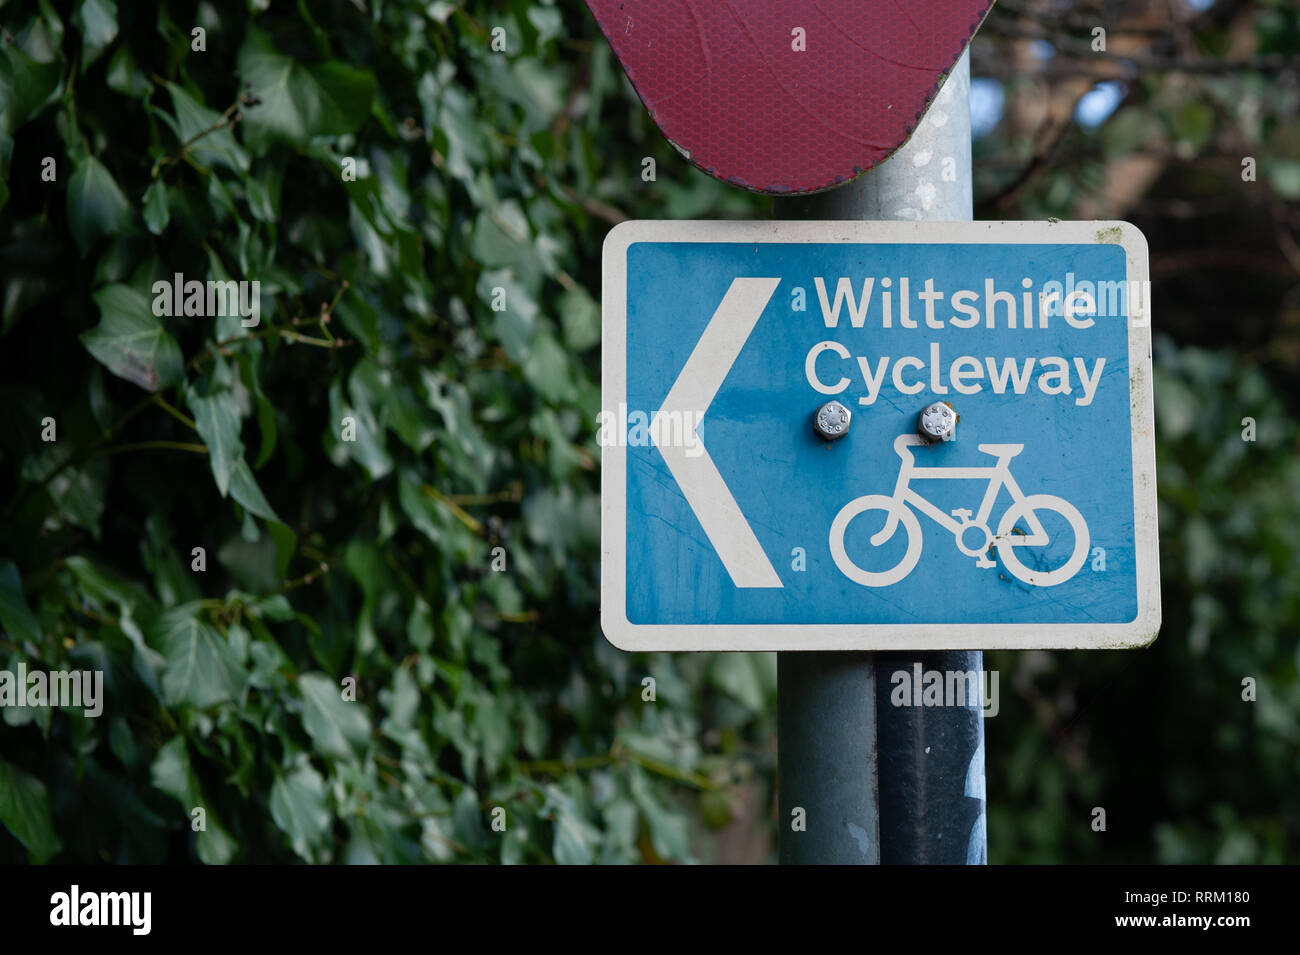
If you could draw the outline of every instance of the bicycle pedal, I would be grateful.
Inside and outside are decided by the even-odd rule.
[[[986,554],[981,554],[976,560],[977,566],[983,568],[993,568],[997,566],[996,562],[988,558]]]
[[[969,523],[972,515],[972,510],[961,508],[951,511],[951,515],[959,519],[964,523]]]

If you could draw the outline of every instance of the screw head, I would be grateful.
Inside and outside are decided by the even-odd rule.
[[[946,442],[954,439],[957,416],[953,408],[945,402],[934,402],[923,409],[918,416],[917,431],[922,438],[931,443]]]
[[[814,429],[819,436],[828,441],[832,441],[842,437],[848,433],[851,420],[851,411],[838,401],[832,401],[825,404],[818,409],[814,417]]]

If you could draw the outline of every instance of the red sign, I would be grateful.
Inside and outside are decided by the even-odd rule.
[[[649,113],[669,140],[702,170],[726,182],[764,193],[795,194],[820,191],[851,179],[886,159],[909,137],[990,8],[993,0],[586,0]]]

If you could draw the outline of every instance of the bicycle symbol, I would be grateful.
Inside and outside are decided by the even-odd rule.
[[[987,555],[995,546],[1003,563],[1015,577],[1033,586],[1050,587],[1066,582],[1078,572],[1088,555],[1089,534],[1086,522],[1076,507],[1058,496],[1043,494],[1025,496],[1010,473],[1009,461],[1023,450],[1024,444],[979,444],[979,451],[997,457],[997,464],[987,467],[917,467],[911,447],[927,443],[916,434],[902,434],[892,444],[902,463],[893,495],[867,495],[851,500],[836,516],[830,528],[830,550],[836,565],[850,580],[867,587],[886,587],[904,579],[920,561],[922,532],[915,510],[925,514],[953,534],[959,550],[983,569],[997,566]],[[843,542],[850,521],[869,510],[885,511],[884,527],[868,539],[874,548],[888,543],[901,523],[908,536],[907,551],[894,568],[880,572],[863,570],[849,558]],[[953,510],[951,518],[909,486],[912,479],[988,479],[988,485],[982,502],[973,520],[969,509]],[[1055,571],[1027,567],[1016,553],[1018,548],[1046,546],[1051,542],[1037,516],[1038,511],[1055,511],[1070,523],[1076,543],[1070,558]],[[997,536],[990,532],[988,521],[1001,487],[1006,487],[1014,501],[999,520]],[[979,540],[975,547],[966,546],[968,532],[978,532]],[[1016,525],[1023,520],[1030,533],[1024,534]]]

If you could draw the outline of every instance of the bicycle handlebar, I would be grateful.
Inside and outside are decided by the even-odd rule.
[[[913,459],[911,452],[906,449],[912,446],[924,445],[928,443],[918,435],[914,433],[905,433],[898,436],[893,443],[894,450],[903,461],[911,463]]]

